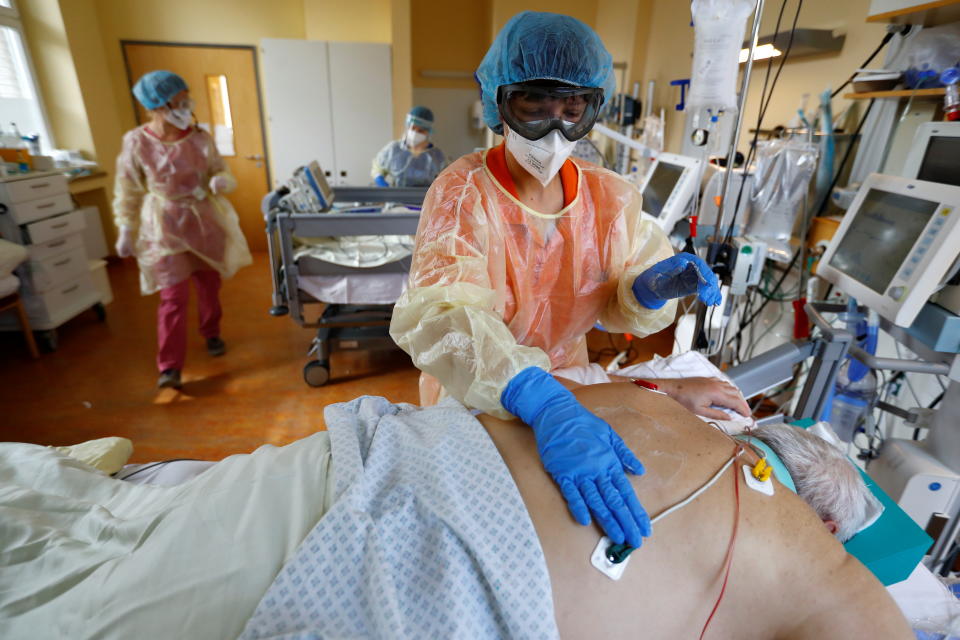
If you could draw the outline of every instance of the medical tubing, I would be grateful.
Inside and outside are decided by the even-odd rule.
[[[874,104],[875,99],[871,99],[853,135],[846,151],[837,170],[830,187],[825,194],[818,213],[819,214],[825,206],[830,194],[835,186],[851,154],[854,141],[861,131]],[[764,301],[745,323],[740,326],[737,333],[734,337],[738,338],[741,334],[744,328],[749,325],[773,298],[779,290],[787,276],[803,252],[798,250],[794,255],[788,266],[769,295],[764,294]],[[803,272],[803,265],[801,265],[801,281]]]
[[[702,640],[709,626],[721,603],[724,596],[732,566],[733,555],[738,534],[740,512],[740,508],[739,475],[734,467],[734,474],[733,479],[735,498],[735,510],[733,528],[729,545],[725,560],[724,576],[719,595],[716,602],[703,627],[699,637]],[[739,456],[742,451],[742,447],[737,443],[737,449],[734,454],[733,459]]]
[[[864,62],[856,68],[861,69],[866,67],[892,38],[895,33],[891,31],[885,34],[879,45]],[[858,73],[855,71],[845,82],[838,87],[835,91],[831,93],[831,99],[840,93],[845,87],[851,83]],[[905,25],[903,29],[899,33],[904,34],[912,27],[909,25]]]
[[[856,129],[851,137],[848,147],[829,187],[824,194],[823,198],[817,210],[816,215],[823,213],[830,198],[830,195],[835,187],[850,156],[854,146],[857,137],[860,133],[875,102],[875,99],[871,99]]]
[[[739,328],[737,333],[734,335],[734,339],[739,338],[745,328],[751,324],[754,320],[762,311],[769,302],[774,299],[773,297],[780,288],[787,276],[793,268],[800,256],[799,251],[794,254],[792,259],[777,282],[769,297],[765,294],[760,294],[764,296],[764,301]]]
[[[194,461],[201,462],[201,460],[188,458],[177,458],[151,463],[146,465],[138,469],[137,469],[125,476],[119,477],[115,474],[114,478],[121,481],[126,480],[142,472],[164,465],[174,462],[187,461]]]
[[[692,493],[686,498],[666,509],[651,519],[651,526],[661,519],[682,508],[693,501],[717,482],[724,472],[733,464],[743,451],[742,447],[738,445],[737,449],[734,453],[720,469],[703,485]]]

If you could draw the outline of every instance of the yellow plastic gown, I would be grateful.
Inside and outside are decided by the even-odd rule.
[[[433,404],[441,394],[438,379],[448,393],[467,405],[502,418],[510,415],[499,402],[502,389],[516,373],[532,365],[548,370],[588,363],[585,334],[599,319],[608,330],[643,336],[661,330],[674,320],[676,304],[672,301],[657,311],[640,306],[630,286],[641,271],[674,254],[665,235],[655,224],[641,219],[641,197],[636,187],[610,171],[572,159],[578,171],[577,197],[556,215],[543,215],[523,205],[496,181],[486,164],[486,151],[465,155],[437,177],[426,196],[417,235],[409,286],[395,306],[390,333],[421,370],[421,403]]]
[[[185,280],[196,270],[214,269],[227,279],[252,260],[235,211],[227,199],[209,192],[209,180],[216,175],[226,177],[231,192],[236,185],[210,135],[199,129],[193,129],[184,137],[174,142],[161,141],[141,126],[126,133],[118,160],[113,209],[116,225],[133,228],[136,237],[135,252],[140,270],[141,292],[147,295]]]

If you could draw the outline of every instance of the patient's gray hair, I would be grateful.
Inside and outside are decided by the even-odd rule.
[[[844,543],[866,524],[870,503],[875,499],[851,461],[840,451],[825,440],[803,429],[783,424],[772,424],[753,429],[751,434],[770,446],[778,455],[791,475],[799,496],[812,506],[821,519],[835,521],[838,528],[835,536]]]

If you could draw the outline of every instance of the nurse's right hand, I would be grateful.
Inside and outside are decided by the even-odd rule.
[[[121,227],[120,232],[115,247],[117,253],[119,257],[124,258],[132,256],[135,248],[135,240],[133,230],[129,227]]]
[[[548,373],[538,367],[529,367],[518,374],[508,383],[501,395],[502,406],[533,428],[540,456],[545,468],[558,485],[575,520],[583,525],[589,525],[592,515],[609,538],[616,544],[626,543],[635,548],[641,546],[642,538],[651,536],[651,523],[624,471],[639,475],[644,473],[643,465],[608,424],[591,413],[578,402],[574,395]]]

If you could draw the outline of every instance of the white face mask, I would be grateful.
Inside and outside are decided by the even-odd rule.
[[[553,130],[545,137],[535,141],[527,139],[505,126],[506,134],[506,147],[521,166],[533,176],[545,187],[557,174],[561,167],[571,154],[576,144],[563,137],[559,130]]]
[[[427,140],[428,136],[411,128],[407,131],[406,140],[408,147],[415,147],[423,142]]]
[[[168,122],[180,130],[185,130],[189,128],[192,120],[192,110],[189,108],[180,108],[174,109],[168,108],[163,115]]]

